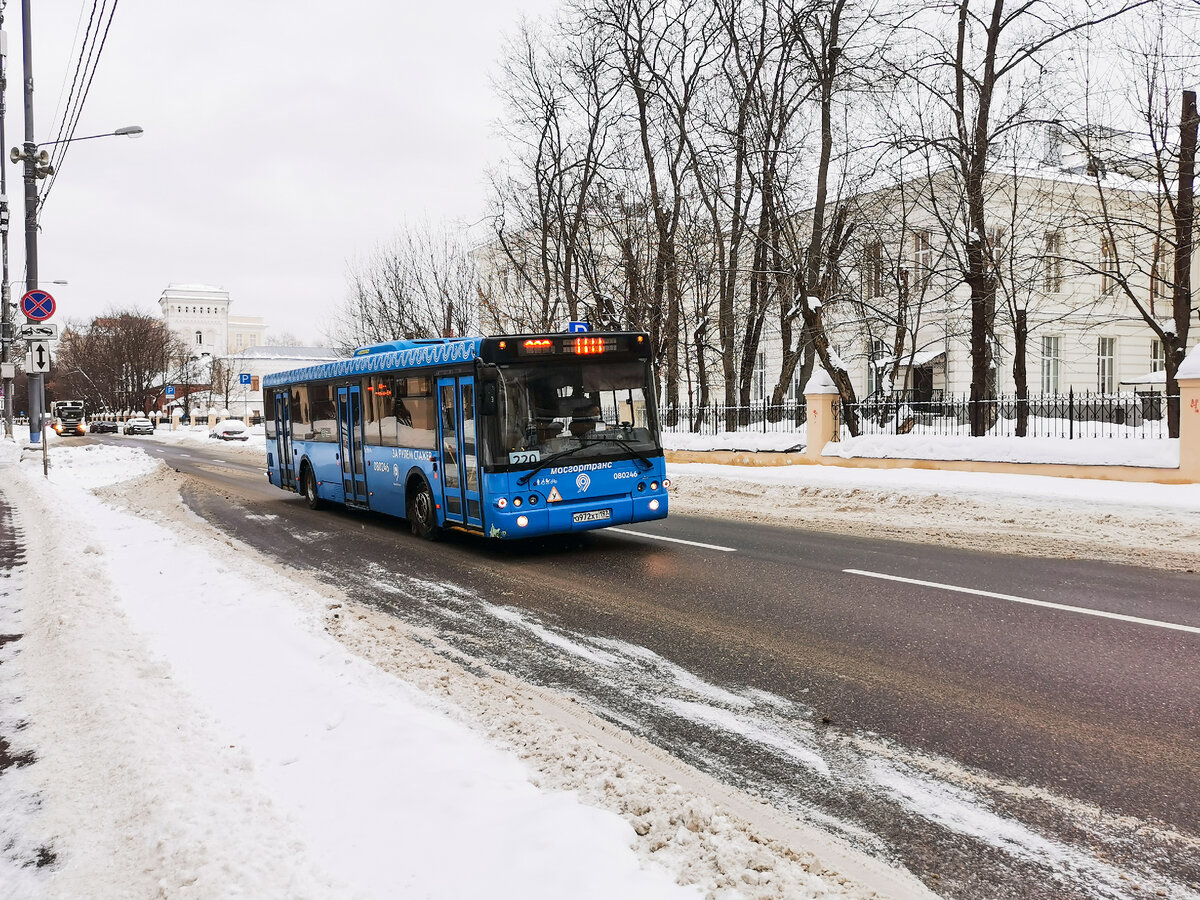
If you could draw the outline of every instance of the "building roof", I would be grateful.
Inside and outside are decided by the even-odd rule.
[[[217,285],[178,283],[169,283],[165,291],[211,292],[218,292],[223,293],[227,291],[221,286]]]

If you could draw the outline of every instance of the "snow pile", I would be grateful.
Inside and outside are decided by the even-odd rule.
[[[669,463],[672,512],[779,524],[859,535],[993,551],[1001,539],[1007,552],[1072,558],[1083,557],[1186,571],[1200,571],[1200,484],[1170,485],[1028,475],[958,472],[906,468],[875,469],[812,465],[770,467]]]

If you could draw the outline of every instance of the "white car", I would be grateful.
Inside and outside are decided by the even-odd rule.
[[[154,424],[149,418],[141,417],[135,417],[126,421],[123,428],[124,435],[139,434],[146,434],[150,435],[154,434],[155,428]]]
[[[217,423],[210,432],[209,437],[224,440],[238,440],[245,441],[249,439],[249,434],[243,422],[235,419],[228,419]]]

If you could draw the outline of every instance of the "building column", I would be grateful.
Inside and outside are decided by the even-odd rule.
[[[1200,483],[1200,346],[1196,346],[1188,355],[1178,370],[1177,379],[1180,390],[1180,475],[1193,482]]]
[[[805,388],[804,393],[807,406],[806,439],[805,455],[809,460],[819,462],[821,458],[823,449],[828,442],[838,440],[839,434],[838,420],[835,414],[835,404],[840,403],[840,393],[827,372],[822,367],[817,366]]]

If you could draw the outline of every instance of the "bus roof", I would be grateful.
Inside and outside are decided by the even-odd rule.
[[[372,374],[384,371],[471,362],[477,357],[482,339],[476,337],[392,342],[398,349],[386,349],[390,344],[373,345],[359,350],[368,351],[347,359],[290,370],[265,376],[263,380],[264,387],[274,387],[287,384]]]
[[[619,358],[649,358],[651,352],[648,337],[644,332],[591,332],[587,333],[549,333],[484,337],[401,340],[359,347],[350,358],[271,374],[264,377],[263,386],[267,388],[290,384],[336,379],[392,371],[469,363],[481,356],[489,362],[539,359],[547,362],[582,358],[596,358],[592,355],[602,353]],[[527,347],[537,343],[537,352]]]

